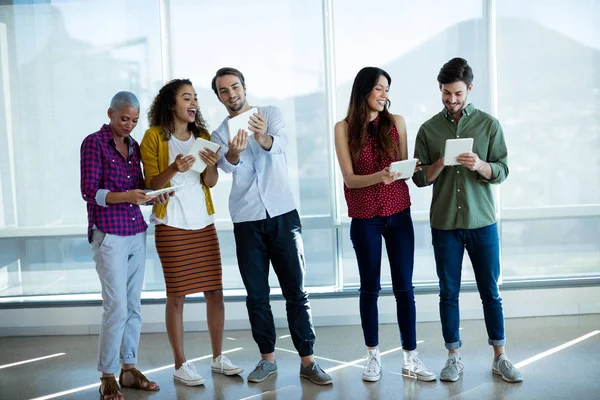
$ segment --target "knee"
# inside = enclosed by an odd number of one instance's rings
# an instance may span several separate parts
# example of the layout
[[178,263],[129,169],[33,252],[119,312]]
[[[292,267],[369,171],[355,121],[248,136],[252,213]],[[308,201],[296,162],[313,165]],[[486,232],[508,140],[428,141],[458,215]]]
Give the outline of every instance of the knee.
[[212,306],[223,306],[224,304],[224,300],[223,291],[221,290],[216,290],[214,291],[210,291],[204,292],[204,296],[207,303],[208,304]]
[[104,305],[104,311],[106,320],[112,323],[125,323],[128,315],[128,308],[126,302],[112,302],[114,303]]
[[258,307],[268,307],[269,303],[269,294],[267,293],[254,293],[252,294],[248,294],[247,298],[246,299],[246,303],[247,307],[253,307],[251,308]]
[[308,302],[308,293],[301,289],[300,289],[295,290],[290,292],[286,292],[284,296],[287,304],[296,304],[298,303],[303,304],[307,302]]
[[183,310],[185,300],[185,296],[170,296],[172,297],[167,297],[167,301],[166,304],[168,309],[179,312],[182,312]]
[[393,291],[396,300],[409,300],[414,299],[414,291],[412,287],[408,287],[404,288],[394,288]]
[[441,301],[458,301],[459,297],[459,290],[454,290],[441,288],[439,296]]
[[482,302],[487,303],[495,304],[496,303],[501,303],[502,300],[499,294],[499,290],[487,290],[485,291],[481,291],[480,293],[480,297],[482,301]]
[[377,299],[379,295],[380,289],[372,289],[362,288],[361,286],[360,293],[360,297],[362,298]]

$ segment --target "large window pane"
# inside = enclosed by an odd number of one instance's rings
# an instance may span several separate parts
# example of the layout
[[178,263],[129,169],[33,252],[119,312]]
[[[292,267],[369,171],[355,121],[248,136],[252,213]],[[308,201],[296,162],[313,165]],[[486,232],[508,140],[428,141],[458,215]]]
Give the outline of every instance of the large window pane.
[[[142,106],[140,123],[132,135],[139,140],[147,126],[145,112],[160,84],[161,68],[159,3],[140,0],[103,0],[73,1],[63,0],[0,6],[0,73],[1,77],[0,98],[0,229],[6,232],[15,232],[15,236],[0,240],[3,250],[0,265],[0,295],[74,293],[99,292],[99,285],[86,238],[87,224],[86,208],[79,191],[79,148],[84,137],[100,128],[108,119],[106,114],[112,95],[121,90],[129,90],[137,95]],[[44,238],[36,235],[52,235],[54,231],[58,236]],[[72,236],[60,236],[68,231]]]
[[502,225],[502,256],[503,276],[505,280],[536,279],[554,278],[558,276],[569,276],[573,277],[598,275],[600,268],[600,217],[543,220],[505,221]]
[[[299,2],[291,0],[284,1],[258,0],[243,2],[228,0],[212,0],[199,2],[188,0],[175,0],[170,2],[170,30],[172,39],[173,73],[175,77],[190,77],[198,94],[201,110],[213,130],[227,117],[227,111],[217,98],[211,87],[212,78],[219,67],[230,66],[239,69],[245,76],[248,101],[253,105],[276,105],[283,111],[290,142],[287,153],[290,181],[298,209],[302,217],[322,216],[325,221],[331,221],[332,208],[330,185],[330,157],[326,109],[322,15],[322,2],[317,0]],[[306,286],[332,285],[334,281],[334,260],[335,249],[330,226],[325,229],[304,229],[304,236],[307,265]],[[219,183],[213,190],[217,219],[229,220],[228,200],[232,181],[232,176],[221,172]],[[190,34],[190,26],[197,26],[204,34]],[[237,287],[243,287],[236,271]],[[233,241],[222,245],[222,252],[225,246],[235,246]],[[210,16],[202,20],[199,26],[198,16]],[[271,278],[273,285],[278,285],[274,274]],[[235,257],[231,261],[237,271]]]
[[[510,177],[501,187],[502,215],[528,218],[522,210],[529,208],[528,214],[533,214],[537,220],[530,219],[505,221],[502,225],[503,272],[505,279],[542,278],[565,276],[598,275],[600,271],[598,236],[599,221],[592,207],[600,205],[600,109],[600,27],[597,22],[600,17],[600,5],[595,0],[580,0],[573,2],[562,0],[549,2],[540,0],[525,2],[510,0],[497,3],[498,82],[499,116],[504,128],[509,152]],[[591,210],[587,219],[584,210]]]
[[[156,83],[150,76],[160,76],[160,51],[157,4],[143,1],[65,1],[28,5],[0,6],[0,21],[7,27],[8,60],[2,60],[2,73],[8,77],[9,88],[5,88],[3,99],[5,110],[10,110],[12,114],[3,116],[10,121],[10,130],[0,129],[0,138],[3,163],[2,183],[4,226],[34,227],[86,225],[85,205],[79,193],[79,148],[83,139],[87,134],[97,131],[107,120],[106,112],[112,95],[120,90],[130,90],[138,95],[143,108],[139,126],[134,132],[134,137],[141,138],[146,124],[143,112],[149,103],[149,94],[155,91]],[[5,152],[12,148],[12,165],[8,164],[10,159]]]
[[[228,114],[211,89],[212,78],[219,68],[229,66],[239,69],[245,76],[248,100],[253,105],[275,105],[281,108],[290,140],[287,155],[291,185],[302,216],[331,214],[329,187],[329,151],[326,120],[326,99],[324,89],[324,63],[321,1],[314,0],[298,2],[291,0],[284,1],[258,0],[243,2],[231,0],[211,0],[199,2],[190,0],[175,0],[170,2],[173,67],[174,77],[190,77],[198,94],[201,109],[211,128],[215,129]],[[229,211],[227,207],[232,177],[222,173],[215,191],[218,218],[229,219]]]
[[594,0],[554,1],[535,0],[526,2],[516,0],[498,1],[498,49],[499,115],[504,127],[508,146],[511,174],[502,187],[502,209],[508,208],[600,204],[600,104],[600,24],[600,3]]

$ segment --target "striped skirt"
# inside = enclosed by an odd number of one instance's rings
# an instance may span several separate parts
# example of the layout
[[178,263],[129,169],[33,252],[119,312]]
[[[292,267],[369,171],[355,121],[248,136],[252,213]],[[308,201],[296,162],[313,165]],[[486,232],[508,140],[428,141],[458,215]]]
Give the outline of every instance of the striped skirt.
[[181,296],[194,293],[218,290],[222,289],[222,269],[219,242],[215,227],[212,224],[202,229],[196,230],[185,230],[163,225],[157,225],[155,231],[155,242],[157,251],[162,264],[168,297]]

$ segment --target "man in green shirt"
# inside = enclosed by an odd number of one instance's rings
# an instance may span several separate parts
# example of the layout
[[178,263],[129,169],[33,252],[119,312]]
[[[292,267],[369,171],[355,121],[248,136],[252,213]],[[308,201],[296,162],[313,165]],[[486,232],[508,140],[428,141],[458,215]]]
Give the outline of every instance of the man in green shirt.
[[[489,343],[494,349],[493,371],[509,382],[522,382],[521,372],[513,366],[504,353],[505,340],[502,301],[499,295],[498,280],[500,273],[499,242],[491,184],[499,184],[508,177],[507,150],[501,126],[495,118],[467,103],[467,95],[472,90],[473,72],[465,59],[455,57],[442,67],[437,78],[442,95],[444,109],[422,125],[418,132],[415,147],[415,158],[420,159],[422,170],[413,174],[413,181],[417,186],[422,187],[433,184],[433,194],[430,212],[433,245],[440,290],[440,315],[443,335],[448,353],[448,358],[439,378],[445,381],[457,381],[464,368],[459,352],[462,343],[459,333],[460,320],[459,301],[462,259],[466,248],[472,263],[478,288],[482,302]],[[473,147],[471,152],[461,154],[455,159],[460,165],[444,165],[444,151],[446,139],[473,138]]]

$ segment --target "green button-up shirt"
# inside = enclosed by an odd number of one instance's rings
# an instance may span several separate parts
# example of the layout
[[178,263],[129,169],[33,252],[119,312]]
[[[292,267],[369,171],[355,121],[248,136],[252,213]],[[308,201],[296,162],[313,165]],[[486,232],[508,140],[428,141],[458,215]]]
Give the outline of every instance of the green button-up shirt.
[[496,222],[494,202],[490,184],[499,184],[507,178],[509,172],[507,164],[507,150],[502,129],[497,119],[469,104],[462,112],[462,116],[457,124],[454,118],[445,108],[422,125],[417,134],[414,157],[421,161],[422,170],[413,175],[413,182],[420,187],[428,186],[426,175],[428,167],[444,155],[445,143],[446,139],[465,138],[474,138],[473,152],[490,164],[492,172],[491,180],[487,180],[478,173],[463,166],[445,166],[439,175],[433,182],[433,195],[430,210],[430,222],[432,227],[441,230],[466,229],[475,229],[487,226]]

